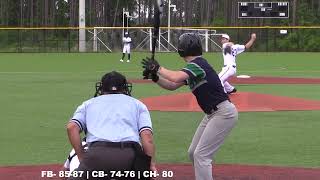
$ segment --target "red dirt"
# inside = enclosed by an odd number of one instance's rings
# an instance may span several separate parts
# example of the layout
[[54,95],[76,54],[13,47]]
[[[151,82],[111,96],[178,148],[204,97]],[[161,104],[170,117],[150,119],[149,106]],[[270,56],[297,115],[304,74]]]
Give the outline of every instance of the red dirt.
[[320,79],[318,78],[296,78],[278,77],[257,77],[243,78],[239,78],[233,77],[230,79],[230,83],[239,84],[320,84]]
[[[318,78],[297,78],[277,77],[259,77],[241,78],[233,77],[231,78],[230,78],[229,82],[233,84],[320,84],[320,79]],[[129,81],[133,83],[152,83],[152,81],[151,80],[135,79],[130,79]]]
[[[276,96],[265,94],[261,94],[250,92],[241,92],[230,95],[230,97],[232,102],[235,104],[239,112],[262,111],[273,111],[312,110],[320,110],[320,101],[301,99],[303,98],[294,98],[288,97]],[[147,106],[149,110],[166,111],[173,111],[200,112],[201,110],[197,103],[196,98],[190,93],[181,93],[177,94],[151,97],[141,99]]]
[[[217,164],[219,165],[214,165],[213,172],[215,180],[320,180],[320,169],[312,168],[305,168],[283,167],[260,166],[246,165],[229,165]],[[0,167],[0,180],[43,180],[47,179],[54,180],[58,180],[58,177],[41,177],[41,171],[52,171],[57,175],[62,165],[37,165],[35,166],[22,166]],[[158,167],[159,177],[161,177],[157,179],[163,180],[167,179],[182,180],[194,180],[194,176],[193,167],[189,164],[159,164]],[[164,178],[161,174],[168,171],[173,171],[173,178]]]

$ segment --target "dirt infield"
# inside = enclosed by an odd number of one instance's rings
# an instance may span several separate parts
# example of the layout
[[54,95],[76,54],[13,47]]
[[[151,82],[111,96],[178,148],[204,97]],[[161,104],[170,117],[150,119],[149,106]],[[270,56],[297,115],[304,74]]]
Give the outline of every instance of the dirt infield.
[[[280,111],[287,110],[285,111],[304,110],[320,110],[320,101],[301,99],[303,98],[294,98],[288,97],[276,96],[265,94],[260,94],[252,92],[239,92],[241,93],[236,93],[230,96],[232,102],[236,105],[239,112],[262,111]],[[197,103],[195,97],[190,93],[178,93],[180,94],[167,95],[154,97],[142,98],[141,100],[147,105],[149,110],[164,111],[171,111],[194,112],[192,111],[200,112],[201,110]],[[274,77],[261,77],[239,78],[233,77],[230,81],[235,84],[320,84],[320,79],[312,78],[296,78]],[[136,83],[150,83],[153,81],[147,80],[131,80],[131,82]]]
[[[303,98],[296,98],[277,96],[265,94],[261,94],[250,92],[241,92],[230,95],[231,101],[235,104],[239,112],[244,112],[261,111],[259,112],[268,111],[281,111],[316,110],[320,110],[320,101],[301,99]],[[175,94],[144,98],[141,99],[142,102],[146,104],[149,110],[160,111],[186,112],[200,112],[202,111],[198,105],[195,97],[190,93],[178,93],[180,94]]]
[[[235,84],[320,84],[320,79],[318,78],[297,78],[277,77],[260,77],[256,76],[258,77],[243,78],[239,78],[235,77],[230,78],[230,83]],[[152,83],[152,81],[151,80],[133,79],[128,80],[133,83]]]
[[[227,165],[219,164],[214,166],[213,171],[215,180],[319,180],[320,176],[320,169],[306,168],[281,167],[261,166],[237,165]],[[0,179],[3,180],[59,180],[59,171],[62,165],[37,165],[35,166],[22,166],[0,167]],[[194,180],[194,174],[192,166],[189,164],[158,164],[158,171],[159,175],[157,180],[173,179],[172,180]],[[41,171],[51,171],[57,176],[53,177],[41,177]],[[170,178],[163,177],[168,171],[171,171],[174,176]]]

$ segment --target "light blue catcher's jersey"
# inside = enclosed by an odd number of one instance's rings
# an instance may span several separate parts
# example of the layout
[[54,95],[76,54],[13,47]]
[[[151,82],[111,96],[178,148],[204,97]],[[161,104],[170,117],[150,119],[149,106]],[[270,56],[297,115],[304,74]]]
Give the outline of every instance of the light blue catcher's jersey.
[[122,94],[106,94],[88,100],[82,103],[77,109],[72,117],[71,121],[76,123],[82,131],[85,131],[86,135],[86,141],[90,143],[96,141],[105,141],[116,142],[131,141],[140,142],[140,138],[139,133],[144,130],[148,129],[152,131],[152,125],[151,121],[150,114],[146,106],[140,101],[132,97]]

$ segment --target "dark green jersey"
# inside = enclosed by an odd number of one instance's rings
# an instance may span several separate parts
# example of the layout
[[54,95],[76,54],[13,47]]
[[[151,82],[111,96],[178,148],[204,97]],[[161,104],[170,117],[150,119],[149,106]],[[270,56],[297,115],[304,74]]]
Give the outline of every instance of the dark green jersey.
[[189,79],[187,79],[187,83],[192,92],[196,97],[197,101],[199,105],[205,113],[210,114],[214,108],[215,109],[218,104],[226,100],[229,100],[228,95],[224,91],[222,84],[216,72],[211,66],[205,59],[201,57],[197,57],[186,65],[187,66],[181,70],[185,72],[189,75]]

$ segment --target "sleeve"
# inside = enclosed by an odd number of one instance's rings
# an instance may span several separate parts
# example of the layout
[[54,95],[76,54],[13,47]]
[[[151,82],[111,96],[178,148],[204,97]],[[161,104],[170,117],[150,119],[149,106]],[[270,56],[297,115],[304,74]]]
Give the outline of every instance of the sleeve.
[[75,112],[73,116],[70,121],[71,122],[72,122],[76,123],[79,127],[81,131],[86,131],[86,104],[84,103],[78,107]]
[[131,42],[131,38],[129,37],[127,38],[123,38],[123,43],[130,43]]
[[188,74],[190,78],[194,78],[198,77],[203,78],[205,77],[205,72],[198,64],[194,63],[188,63],[186,67],[181,70],[182,71]]
[[231,47],[236,50],[236,55],[237,55],[245,51],[245,45],[242,45],[236,44]]
[[222,46],[222,49],[226,48],[228,45],[228,43],[224,43]]
[[150,114],[147,108],[144,104],[140,102],[140,109],[138,119],[138,126],[139,132],[140,134],[143,130],[147,130],[145,129],[152,131],[152,124]]

